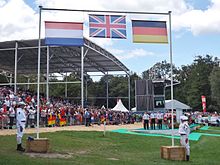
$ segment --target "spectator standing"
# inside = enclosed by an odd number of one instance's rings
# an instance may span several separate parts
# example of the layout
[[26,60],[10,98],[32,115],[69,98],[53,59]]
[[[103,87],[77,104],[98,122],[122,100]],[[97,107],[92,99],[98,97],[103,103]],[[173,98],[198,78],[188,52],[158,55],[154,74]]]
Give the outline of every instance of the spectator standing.
[[86,109],[85,113],[84,114],[85,122],[85,126],[89,126],[90,125],[89,121],[90,123],[90,114],[88,110]]
[[14,110],[15,105],[14,105],[10,107],[9,110],[9,121],[10,119],[9,125],[9,129],[12,129],[14,121],[15,115],[15,108]]
[[29,115],[30,127],[33,128],[35,127],[35,115],[36,111],[31,105],[28,110],[29,111]]
[[42,126],[45,127],[47,124],[47,107],[45,106],[43,106],[40,113]]

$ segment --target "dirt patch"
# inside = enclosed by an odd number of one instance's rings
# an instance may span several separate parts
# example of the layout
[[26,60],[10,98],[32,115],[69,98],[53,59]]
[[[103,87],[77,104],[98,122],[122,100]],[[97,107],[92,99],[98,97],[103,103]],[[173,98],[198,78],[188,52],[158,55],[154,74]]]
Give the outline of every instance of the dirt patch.
[[28,152],[24,153],[24,154],[33,158],[52,158],[50,159],[59,158],[67,159],[73,157],[77,155],[84,155],[88,153],[89,153],[89,151],[83,150],[77,150],[79,151],[71,152],[65,151],[61,153],[57,152],[40,153]]
[[72,155],[67,153],[63,154],[59,153],[23,153],[26,155],[30,156],[32,158],[52,158],[50,159],[58,158],[67,159],[72,157]]
[[[89,127],[86,127],[82,125],[78,126],[74,126],[56,127],[51,127],[39,128],[39,132],[41,133],[45,132],[49,132],[64,131],[64,130],[69,131],[104,131],[104,126],[102,125],[93,125]],[[135,124],[117,125],[106,125],[106,131],[109,131],[117,129],[133,129],[142,127],[142,123],[135,123]],[[16,133],[16,129],[11,129],[13,130],[7,129],[0,130],[0,136],[13,135],[17,134]],[[27,134],[31,134],[36,133],[36,129],[32,128],[27,128],[29,129],[25,129],[24,133]]]
[[89,151],[85,151],[81,150],[82,151],[77,151],[76,154],[80,154],[81,155],[89,153],[87,152]]
[[107,160],[112,160],[116,161],[120,159],[114,158],[107,158]]

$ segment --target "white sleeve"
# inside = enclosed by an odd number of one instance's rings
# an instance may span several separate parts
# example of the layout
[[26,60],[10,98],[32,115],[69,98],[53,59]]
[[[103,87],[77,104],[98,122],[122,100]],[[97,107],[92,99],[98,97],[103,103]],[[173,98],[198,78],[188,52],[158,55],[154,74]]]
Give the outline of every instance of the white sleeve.
[[17,113],[17,123],[20,127],[21,123],[21,112],[19,110]]

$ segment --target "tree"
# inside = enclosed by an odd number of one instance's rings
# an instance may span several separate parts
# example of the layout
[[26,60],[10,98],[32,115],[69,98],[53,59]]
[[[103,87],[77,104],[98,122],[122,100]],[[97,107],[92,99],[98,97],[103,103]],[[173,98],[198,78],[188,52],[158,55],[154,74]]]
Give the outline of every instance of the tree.
[[[143,72],[142,71],[142,75],[143,79],[150,79],[154,80],[157,79],[166,80],[170,80],[171,78],[171,66],[169,62],[168,64],[166,60],[165,60],[161,62],[158,62],[149,69]],[[176,81],[177,81],[179,72],[180,72],[178,68],[175,67],[175,65],[173,65],[173,80]],[[170,99],[171,98],[170,93],[171,93],[170,90],[171,90],[170,88],[166,88],[165,93],[165,95],[166,99]],[[170,86],[170,83],[169,84]]]
[[8,77],[6,75],[2,74],[0,74],[0,82],[3,83],[8,83],[9,81]]
[[[218,59],[213,57],[209,55],[203,56],[197,56],[191,65],[181,66],[180,70],[173,65],[173,77],[174,81],[176,80],[181,83],[178,85],[174,85],[174,98],[187,104],[191,106],[195,110],[202,110],[201,101],[201,95],[205,95],[207,99],[207,106],[209,111],[218,108],[217,103],[220,100],[218,96],[211,94],[211,85],[210,81],[212,81],[213,90],[218,90],[218,81],[216,80],[216,76],[213,72],[214,77],[209,77],[212,72],[213,68],[218,65]],[[156,64],[148,70],[147,70],[142,73],[143,78],[150,79],[155,79],[159,78],[164,79],[169,79],[171,75],[170,74],[170,64],[165,61],[156,63]],[[166,99],[170,98],[170,88],[166,88]]]
[[[118,76],[108,75],[108,78],[106,74],[105,76],[102,77],[99,82],[94,82],[89,88],[90,91],[91,89],[91,96],[96,97],[98,97],[99,98],[94,100],[96,100],[94,104],[95,105],[97,106],[106,105],[106,91],[107,81],[108,79],[109,91],[109,107],[113,107],[116,103],[116,98],[127,97],[128,97],[128,77],[126,76]],[[135,96],[135,90],[134,88],[135,84],[135,80],[140,79],[136,73],[132,73],[131,71],[130,76],[130,85],[131,89],[130,93],[131,99],[131,107],[134,107],[135,105],[135,99],[134,94]],[[128,108],[128,99],[122,99],[125,106]],[[110,97],[116,97],[114,98],[110,99],[112,98]]]
[[212,107],[212,110],[220,112],[220,68],[218,67],[214,67],[210,75],[209,79],[211,87],[211,96],[213,103],[215,103],[214,105],[209,108],[211,109]]
[[190,76],[191,66],[183,66],[181,67],[183,68],[179,69],[179,72],[176,76],[177,81],[181,83],[180,84],[176,86],[174,86],[174,98],[184,103],[187,103],[187,85],[186,85],[188,80],[189,74]]
[[[166,60],[164,60],[164,61],[156,63],[154,66],[147,70],[143,72],[142,73],[142,77],[145,79],[159,79],[157,78],[166,79],[170,79],[171,77],[171,66],[169,62],[168,64]],[[174,64],[173,67],[173,76],[175,80],[175,76],[178,72],[178,69],[177,69]]]
[[179,75],[179,78],[181,82],[181,91],[183,95],[185,95],[184,99],[186,99],[187,103],[195,110],[200,110],[202,109],[201,104],[201,95],[205,95],[207,99],[207,105],[211,105],[211,93],[209,80],[209,76],[216,62],[212,60],[212,56],[208,55],[204,56],[206,57],[198,56],[197,56],[192,65],[188,66],[183,66],[182,68],[183,72]]

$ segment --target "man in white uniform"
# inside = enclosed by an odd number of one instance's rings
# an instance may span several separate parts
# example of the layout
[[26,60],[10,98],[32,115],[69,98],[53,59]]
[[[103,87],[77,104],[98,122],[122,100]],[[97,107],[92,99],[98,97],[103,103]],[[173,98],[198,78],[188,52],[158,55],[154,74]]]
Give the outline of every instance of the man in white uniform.
[[23,107],[24,109],[25,104],[24,102],[20,102],[19,101],[16,115],[16,119],[18,120],[16,120],[17,132],[17,150],[20,151],[24,152],[25,150],[22,146],[22,139],[25,127],[26,120],[26,116]]
[[180,141],[181,145],[185,147],[186,149],[186,160],[189,161],[190,154],[190,150],[189,141],[188,137],[190,133],[190,128],[188,124],[188,117],[184,116],[181,116],[180,118],[181,122],[179,126]]
[[159,112],[158,112],[156,117],[158,122],[157,126],[159,130],[160,128],[162,131],[162,125],[163,117],[163,113]]
[[150,125],[151,123],[151,130],[155,130],[155,124],[156,120],[155,122],[156,117],[156,113],[152,112],[151,111],[150,117],[151,121]]
[[143,118],[143,126],[146,131],[146,126],[147,124],[147,129],[149,129],[149,117],[150,117],[148,113],[146,112],[145,112],[142,118]]

